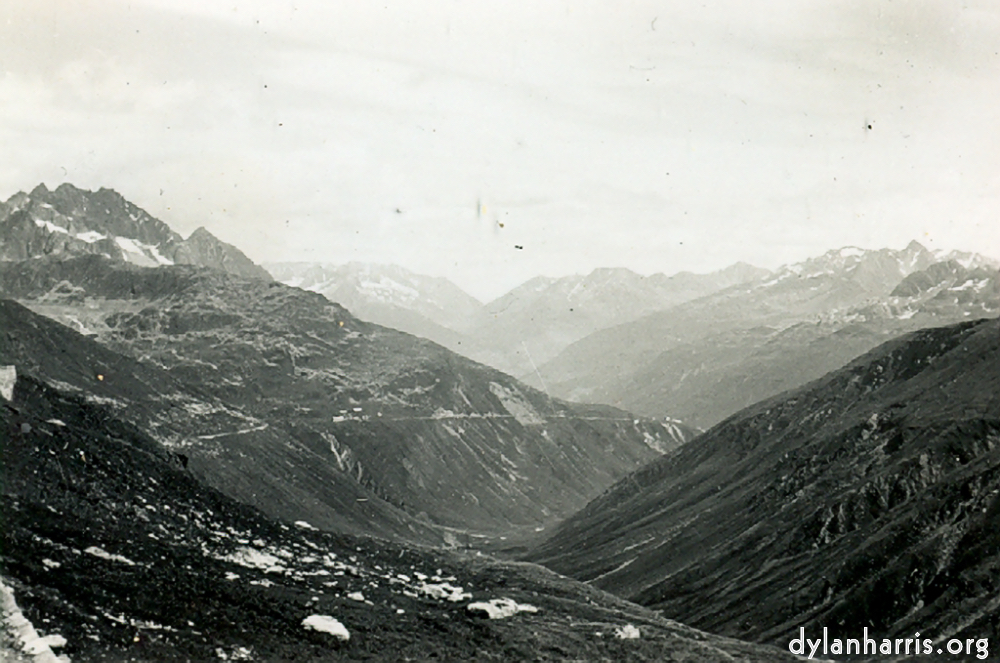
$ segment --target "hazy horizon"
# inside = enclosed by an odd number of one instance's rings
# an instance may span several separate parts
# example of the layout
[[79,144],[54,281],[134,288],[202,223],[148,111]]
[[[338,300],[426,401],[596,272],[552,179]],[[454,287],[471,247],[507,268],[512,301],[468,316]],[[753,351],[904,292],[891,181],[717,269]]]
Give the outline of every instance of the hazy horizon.
[[[286,264],[321,265],[328,267],[337,267],[348,266],[352,264],[378,267],[401,268],[419,276],[444,278],[464,292],[482,303],[488,303],[538,278],[559,279],[577,276],[584,277],[596,271],[605,270],[626,270],[643,277],[661,274],[670,277],[682,274],[704,275],[719,272],[738,265],[766,269],[773,272],[800,261],[793,261],[769,267],[740,260],[715,269],[693,270],[675,270],[663,269],[652,271],[640,271],[625,265],[597,265],[584,271],[557,273],[536,273],[506,289],[484,295],[475,293],[465,285],[445,275],[432,273],[426,273],[411,269],[401,264],[377,260],[352,260],[337,262],[318,259],[310,260],[264,260],[255,262],[266,269],[268,265]],[[939,254],[945,254],[951,251],[956,251],[972,253],[1000,263],[1000,259],[995,255],[963,248],[934,249],[913,238],[903,246],[858,246],[854,245],[834,246],[821,250],[817,253],[805,256],[803,260],[819,257],[828,252],[852,248],[875,251],[886,249],[891,250],[903,250],[912,242],[918,242],[926,249]],[[51,191],[60,186],[39,182]],[[196,229],[192,229],[181,234],[185,239]],[[32,188],[19,190],[29,194]],[[131,199],[132,204],[142,205]],[[5,196],[1,200],[7,200],[11,196]],[[242,250],[237,241],[235,247]]]
[[0,134],[7,156],[0,168],[0,196],[65,182],[89,189],[111,187],[185,236],[202,225],[258,262],[394,263],[417,273],[445,277],[484,302],[539,274],[554,277],[619,266],[641,274],[715,271],[741,261],[770,270],[845,246],[901,248],[914,239],[932,250],[962,250],[1000,256],[1000,128],[994,120],[1000,93],[1000,8],[991,3],[730,1],[707,7],[665,2],[550,2],[460,5],[440,0],[371,3],[115,0],[71,3],[10,3],[0,34]]

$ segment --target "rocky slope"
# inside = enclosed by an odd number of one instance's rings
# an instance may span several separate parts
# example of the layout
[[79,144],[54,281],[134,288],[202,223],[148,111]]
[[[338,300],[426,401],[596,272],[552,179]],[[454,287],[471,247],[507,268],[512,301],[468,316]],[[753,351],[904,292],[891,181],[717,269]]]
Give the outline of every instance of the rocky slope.
[[[316,531],[309,522],[280,523],[207,487],[186,471],[176,457],[139,429],[114,417],[107,408],[61,392],[22,374],[0,400],[3,451],[0,544],[3,554],[4,617],[0,629],[3,660],[43,660],[28,652],[58,653],[77,663],[93,661],[327,661],[472,660],[771,661],[794,660],[785,652],[701,633],[602,592],[530,565],[502,563]],[[25,644],[26,623],[35,637]],[[13,615],[29,620],[14,624]]]
[[665,615],[713,632],[765,642],[786,643],[803,627],[813,634],[828,626],[831,637],[858,637],[862,626],[884,637],[910,637],[917,630],[940,642],[950,637],[997,638],[1000,634],[1000,408],[1000,321],[987,319],[916,332],[884,344],[824,378],[741,411],[682,448],[633,473],[566,523],[530,557],[556,570],[662,611]]
[[176,264],[200,265],[243,276],[271,280],[269,275],[233,246],[220,241],[203,228],[197,229],[185,240],[165,224],[111,190],[85,191],[66,183],[51,192],[42,183],[28,194],[21,192],[13,196],[0,207],[0,260],[14,261],[47,255],[70,256],[95,254],[144,266]]
[[[207,392],[247,418],[247,422],[217,433],[195,432],[159,438],[190,456],[219,488],[268,509],[275,496],[259,494],[255,480],[282,485],[275,473],[289,474],[293,484],[320,484],[329,473],[343,473],[391,505],[433,525],[491,533],[544,527],[573,512],[630,470],[685,441],[692,432],[676,423],[639,420],[612,408],[575,406],[551,399],[499,372],[464,359],[430,342],[362,321],[320,295],[282,285],[189,267],[137,268],[93,256],[67,260],[41,259],[0,267],[0,290],[41,312],[91,334],[104,345],[168,372],[175,380]],[[315,455],[313,461],[289,467],[279,462],[285,436]]]
[[[307,519],[316,526],[339,531],[440,544],[441,533],[387,502],[330,459],[337,458],[330,449],[320,449],[296,437],[285,421],[268,423],[239,406],[225,402],[200,385],[189,384],[160,367],[117,353],[66,327],[8,300],[0,300],[0,363],[14,365],[92,404],[100,405],[136,424],[173,450],[193,473],[234,495],[261,506],[269,515],[288,520]],[[225,445],[232,436],[239,438],[239,445]],[[288,468],[311,468],[308,472],[291,472]]]

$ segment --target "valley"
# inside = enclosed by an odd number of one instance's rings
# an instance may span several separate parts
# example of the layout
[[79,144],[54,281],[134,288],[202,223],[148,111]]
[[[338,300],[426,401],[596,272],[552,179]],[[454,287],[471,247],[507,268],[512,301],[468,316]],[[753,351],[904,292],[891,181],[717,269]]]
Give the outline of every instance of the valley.
[[[268,264],[269,274],[238,250],[199,230],[186,239],[111,190],[87,191],[64,185],[16,195],[0,207],[0,363],[3,367],[3,583],[8,616],[0,641],[5,650],[83,661],[168,660],[792,660],[786,644],[802,628],[852,634],[862,624],[889,636],[924,628],[936,637],[996,637],[998,465],[1000,430],[1000,282],[997,263],[976,254],[934,254],[914,241],[902,251],[842,249],[770,272],[741,264],[707,275],[642,276],[628,270],[599,269],[586,276],[536,279],[485,305],[448,282],[385,265]],[[31,639],[9,624],[33,624]]]

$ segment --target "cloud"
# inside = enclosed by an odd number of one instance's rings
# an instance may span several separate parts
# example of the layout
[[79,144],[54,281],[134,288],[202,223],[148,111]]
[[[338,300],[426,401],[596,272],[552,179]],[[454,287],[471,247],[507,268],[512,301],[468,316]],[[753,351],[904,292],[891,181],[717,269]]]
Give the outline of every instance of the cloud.
[[[186,234],[201,224],[260,260],[296,259],[390,261],[424,272],[449,276],[483,298],[530,276],[621,265],[643,271],[716,269],[741,259],[771,267],[843,244],[904,245],[918,230],[965,248],[1000,244],[986,221],[1000,199],[1000,131],[993,120],[1000,90],[997,11],[989,4],[942,5],[928,2],[734,2],[712,3],[557,1],[474,5],[441,0],[369,3],[137,0],[82,3],[38,2],[18,4],[0,33],[0,135],[8,152],[0,173],[0,194],[65,180],[88,187],[112,186]],[[476,201],[488,201],[490,218],[476,217]]]

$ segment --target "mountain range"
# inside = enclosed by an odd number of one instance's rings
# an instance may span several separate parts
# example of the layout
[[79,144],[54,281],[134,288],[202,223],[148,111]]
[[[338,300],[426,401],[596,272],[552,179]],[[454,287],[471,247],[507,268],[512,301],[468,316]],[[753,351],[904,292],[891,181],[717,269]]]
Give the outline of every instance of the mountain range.
[[553,360],[539,367],[537,379],[526,373],[525,380],[570,400],[607,403],[650,416],[673,416],[705,429],[744,407],[817,378],[895,336],[915,329],[997,314],[1000,309],[997,263],[975,254],[936,256],[914,241],[902,251],[842,249],[785,268],[755,281],[737,285],[625,324],[603,329],[569,346]]
[[847,247],[771,272],[742,264],[712,274],[640,275],[625,269],[599,269],[585,276],[539,277],[482,306],[447,281],[413,274],[397,267],[354,264],[339,267],[314,264],[268,264],[276,280],[326,293],[366,318],[434,340],[452,350],[515,375],[536,388],[572,401],[603,403],[651,417],[671,417],[704,429],[746,406],[819,377],[897,335],[929,325],[938,325],[995,313],[1000,307],[997,289],[999,262],[971,252],[931,252],[915,241],[902,250],[869,250]]
[[[0,265],[0,292],[67,324],[78,325],[104,347],[158,370],[188,387],[185,397],[173,396],[177,389],[149,380],[155,388],[153,412],[182,408],[191,414],[168,428],[152,419],[137,419],[143,411],[130,403],[146,394],[125,386],[116,394],[121,412],[191,459],[192,467],[219,489],[269,510],[294,504],[315,520],[337,514],[373,511],[370,494],[428,525],[495,532],[548,526],[575,510],[620,476],[692,436],[682,425],[642,420],[608,407],[574,406],[551,399],[495,370],[464,359],[431,342],[362,321],[320,295],[276,283],[187,266],[141,268],[93,255],[63,260],[48,258]],[[46,351],[31,346],[43,337],[27,326],[14,347],[25,360]],[[57,344],[76,349],[82,340],[63,333]],[[83,374],[72,387],[88,392],[94,376]],[[321,499],[347,479],[355,489]],[[293,501],[282,496],[292,489],[301,496]],[[79,351],[86,356],[98,351],[90,346]],[[227,425],[214,422],[225,411]],[[194,391],[212,396],[201,400]]]
[[721,271],[703,275],[683,272],[670,276],[660,273],[645,277],[627,269],[597,269],[586,275],[534,278],[493,301],[482,304],[447,280],[419,275],[395,266],[352,263],[340,266],[311,263],[269,263],[264,266],[281,282],[320,293],[346,306],[360,317],[434,340],[454,351],[514,375],[533,375],[536,366],[550,359],[572,343],[592,333],[767,274],[766,270],[739,263]]

